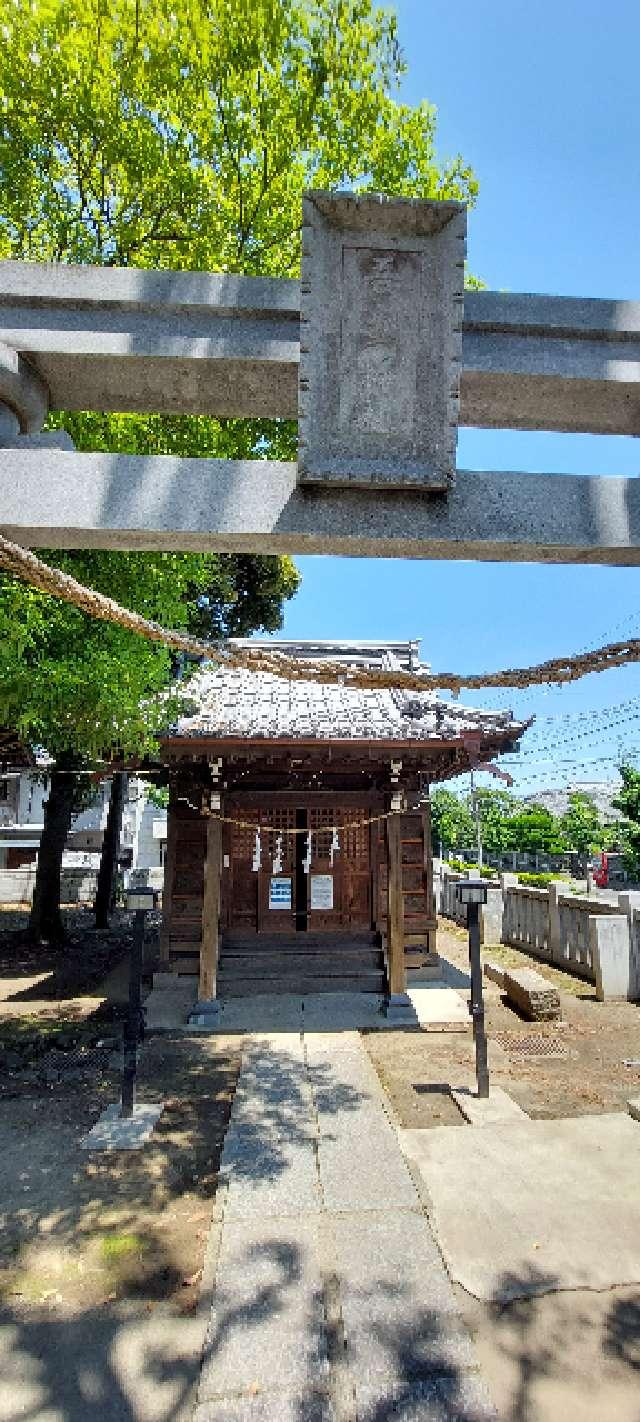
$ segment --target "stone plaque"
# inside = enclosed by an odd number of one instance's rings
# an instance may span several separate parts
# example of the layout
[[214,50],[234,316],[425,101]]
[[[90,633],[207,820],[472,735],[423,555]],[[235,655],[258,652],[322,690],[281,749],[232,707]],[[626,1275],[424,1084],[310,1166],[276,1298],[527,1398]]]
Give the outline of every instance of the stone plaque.
[[466,210],[460,203],[311,192],[303,200],[303,239],[299,421],[299,479],[304,483],[446,490],[454,479],[461,347]]

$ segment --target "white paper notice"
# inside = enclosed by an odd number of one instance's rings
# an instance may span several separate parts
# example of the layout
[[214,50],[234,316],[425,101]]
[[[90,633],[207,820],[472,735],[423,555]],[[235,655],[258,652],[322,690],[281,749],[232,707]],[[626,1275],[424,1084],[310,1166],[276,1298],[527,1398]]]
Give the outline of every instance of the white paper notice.
[[333,875],[314,875],[310,876],[311,882],[310,904],[311,910],[333,910]]

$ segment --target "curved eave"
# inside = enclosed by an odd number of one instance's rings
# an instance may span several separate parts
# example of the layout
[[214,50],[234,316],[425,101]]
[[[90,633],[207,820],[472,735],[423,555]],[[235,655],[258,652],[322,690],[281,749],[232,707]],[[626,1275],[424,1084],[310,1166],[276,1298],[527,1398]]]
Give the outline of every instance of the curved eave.
[[309,750],[338,749],[343,752],[350,750],[369,754],[375,751],[423,753],[427,751],[465,749],[476,754],[499,752],[501,743],[508,744],[518,741],[531,724],[531,719],[516,729],[468,732],[453,738],[406,739],[392,738],[328,738],[283,736],[277,737],[258,737],[217,735],[169,736],[159,738],[162,749],[167,751],[184,750],[222,753],[231,749],[267,750],[289,748]]

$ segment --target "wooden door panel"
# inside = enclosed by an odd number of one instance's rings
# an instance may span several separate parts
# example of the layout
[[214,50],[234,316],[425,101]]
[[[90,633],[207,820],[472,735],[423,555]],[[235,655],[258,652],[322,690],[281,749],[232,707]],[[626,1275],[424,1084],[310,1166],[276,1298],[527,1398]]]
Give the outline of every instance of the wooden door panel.
[[344,924],[352,929],[366,929],[371,927],[372,913],[371,884],[371,834],[368,820],[371,812],[366,804],[342,811],[343,830],[340,835],[345,881],[344,890]]
[[[296,846],[298,838],[289,832],[296,827],[296,813],[305,807],[302,796],[297,804],[248,807],[240,801],[228,802],[224,811],[230,818],[244,821],[227,827],[225,845],[228,865],[223,872],[226,924],[231,929],[272,933],[290,933],[296,931]],[[370,803],[341,805],[337,796],[336,801],[308,806],[306,810],[311,852],[310,874],[306,877],[308,933],[339,932],[344,929],[369,929],[372,925],[372,832],[367,822],[371,813]],[[270,908],[270,885],[272,877],[291,878],[291,909]],[[332,906],[311,907],[313,875],[332,880]],[[258,825],[261,829],[260,869],[254,872],[253,865]],[[339,847],[332,852],[333,826],[338,827]],[[328,886],[317,885],[318,893]]]
[[225,916],[229,927],[236,930],[258,931],[258,874],[252,870],[258,815],[257,811],[236,803],[229,803],[224,812],[231,818],[245,823],[232,823],[229,827],[228,843],[229,867],[225,874],[225,885],[228,895],[228,908]]
[[[321,806],[311,806],[308,811],[311,857],[310,872],[308,880],[308,911],[307,924],[308,932],[339,932],[343,925],[344,871],[340,851],[334,851],[333,860],[331,848],[333,836],[333,828],[337,822],[337,806],[333,803]],[[313,907],[314,885],[313,880],[316,876],[324,880],[331,880],[333,907]],[[317,887],[325,890],[325,883]]]
[[[261,864],[259,874],[255,876],[259,881],[259,931],[266,933],[293,933],[296,927],[296,837],[291,832],[296,826],[296,807],[275,806],[271,808],[262,808],[258,811],[261,830]],[[279,909],[270,907],[270,887],[272,878],[289,879],[291,886],[291,907]]]

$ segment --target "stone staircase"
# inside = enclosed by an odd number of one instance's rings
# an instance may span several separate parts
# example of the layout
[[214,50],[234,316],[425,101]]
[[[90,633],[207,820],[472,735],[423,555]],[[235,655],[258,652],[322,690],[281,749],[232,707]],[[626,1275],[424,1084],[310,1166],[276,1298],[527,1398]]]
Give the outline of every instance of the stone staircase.
[[221,943],[217,980],[218,998],[242,997],[265,993],[274,994],[292,993],[303,996],[315,993],[346,992],[385,993],[386,983],[383,952],[378,934],[371,932],[354,935],[300,933],[288,935],[272,935],[226,934]]

